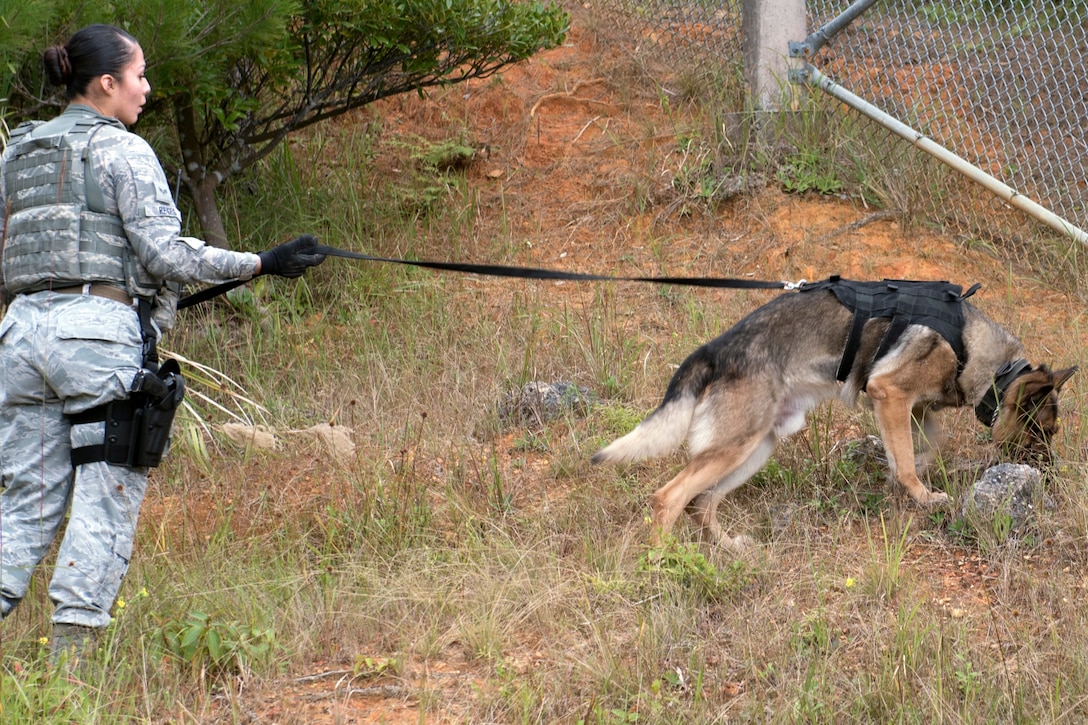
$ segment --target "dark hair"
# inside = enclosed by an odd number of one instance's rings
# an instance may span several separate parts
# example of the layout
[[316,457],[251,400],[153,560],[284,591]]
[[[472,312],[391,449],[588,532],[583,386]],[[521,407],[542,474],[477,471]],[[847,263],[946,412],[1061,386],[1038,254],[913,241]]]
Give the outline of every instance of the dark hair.
[[65,85],[67,98],[71,99],[84,94],[93,79],[103,75],[119,76],[124,67],[132,60],[137,42],[130,34],[115,26],[103,24],[95,24],[84,27],[72,35],[65,46],[56,46],[48,48],[43,55],[46,77],[52,85]]

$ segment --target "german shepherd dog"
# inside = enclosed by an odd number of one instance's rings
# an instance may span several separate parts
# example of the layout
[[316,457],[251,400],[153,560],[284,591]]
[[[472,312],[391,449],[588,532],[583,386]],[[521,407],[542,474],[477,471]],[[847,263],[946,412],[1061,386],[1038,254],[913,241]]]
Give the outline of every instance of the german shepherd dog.
[[[1026,363],[1020,341],[965,300],[978,286],[961,296],[959,286],[936,282],[853,282],[836,278],[801,286],[801,292],[787,292],[749,314],[724,334],[696,349],[674,373],[659,407],[629,433],[594,454],[592,462],[631,462],[666,454],[688,440],[690,463],[652,496],[656,539],[668,533],[685,508],[705,534],[725,547],[740,550],[750,543],[748,537],[730,538],[715,517],[719,502],[764,466],[777,441],[804,428],[808,410],[835,396],[852,406],[863,391],[871,402],[892,475],[916,504],[926,507],[948,502],[947,494],[929,490],[918,477],[942,442],[935,415],[940,408],[973,405],[980,420],[992,429],[992,440],[1009,458],[1048,458],[1050,441],[1058,426],[1058,391],[1078,368],[1053,371]],[[922,454],[915,460],[914,439],[919,439]]]

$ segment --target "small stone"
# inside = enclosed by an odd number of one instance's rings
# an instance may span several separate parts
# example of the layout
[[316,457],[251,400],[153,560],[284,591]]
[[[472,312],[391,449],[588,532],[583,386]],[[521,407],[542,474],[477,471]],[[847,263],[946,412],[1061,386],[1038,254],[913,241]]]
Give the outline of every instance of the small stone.
[[530,382],[518,389],[509,391],[499,406],[499,418],[505,424],[533,423],[541,424],[571,413],[581,416],[598,400],[589,390],[566,382],[545,383],[541,382]]

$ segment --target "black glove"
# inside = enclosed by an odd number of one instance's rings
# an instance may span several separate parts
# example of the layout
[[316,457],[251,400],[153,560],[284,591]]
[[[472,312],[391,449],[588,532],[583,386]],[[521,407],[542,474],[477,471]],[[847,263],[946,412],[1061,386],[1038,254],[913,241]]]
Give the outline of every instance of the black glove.
[[279,245],[269,250],[259,253],[261,264],[260,274],[274,274],[288,278],[296,278],[302,276],[307,268],[321,264],[327,256],[316,251],[318,240],[315,236],[307,234]]

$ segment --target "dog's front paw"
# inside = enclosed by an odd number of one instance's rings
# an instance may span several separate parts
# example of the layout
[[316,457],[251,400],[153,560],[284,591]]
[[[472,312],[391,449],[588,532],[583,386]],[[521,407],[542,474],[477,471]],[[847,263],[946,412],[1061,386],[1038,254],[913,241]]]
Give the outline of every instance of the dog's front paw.
[[924,497],[916,501],[920,506],[927,507],[937,507],[949,504],[951,500],[947,493],[942,492],[928,491]]

